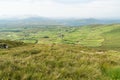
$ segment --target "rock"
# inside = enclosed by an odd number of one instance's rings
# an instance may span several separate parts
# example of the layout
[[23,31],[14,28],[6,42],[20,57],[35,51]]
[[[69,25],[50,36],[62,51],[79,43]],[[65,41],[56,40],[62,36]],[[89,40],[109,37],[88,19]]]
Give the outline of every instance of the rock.
[[8,45],[4,43],[0,43],[0,48],[7,49],[10,47]]

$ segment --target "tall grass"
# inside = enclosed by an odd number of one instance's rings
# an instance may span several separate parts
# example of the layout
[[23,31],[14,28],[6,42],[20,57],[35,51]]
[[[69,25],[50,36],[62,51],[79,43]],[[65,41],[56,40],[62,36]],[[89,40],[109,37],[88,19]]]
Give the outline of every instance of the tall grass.
[[[3,80],[119,80],[120,78],[119,72],[120,68],[120,61],[119,63],[120,57],[120,52],[113,51],[109,51],[99,52],[99,50],[92,49],[84,47],[82,47],[79,45],[58,44],[28,44],[30,45],[21,46],[14,48],[6,49],[1,49],[0,52],[0,79]],[[109,63],[106,67],[105,63]]]

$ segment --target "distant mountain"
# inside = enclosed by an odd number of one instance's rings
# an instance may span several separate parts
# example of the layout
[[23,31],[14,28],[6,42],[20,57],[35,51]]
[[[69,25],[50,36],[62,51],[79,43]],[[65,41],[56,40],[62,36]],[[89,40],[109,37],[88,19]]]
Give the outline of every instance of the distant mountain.
[[69,19],[55,19],[40,17],[28,17],[30,18],[20,19],[14,19],[16,18],[8,19],[2,19],[0,20],[0,24],[4,24],[5,25],[10,24],[8,25],[13,24],[22,24],[20,25],[24,24],[22,25],[29,25],[27,24],[32,25],[61,25],[76,26],[86,25],[95,24],[109,24],[120,23],[120,20],[104,20],[100,19],[102,20],[92,18],[88,19],[71,19],[73,18]]

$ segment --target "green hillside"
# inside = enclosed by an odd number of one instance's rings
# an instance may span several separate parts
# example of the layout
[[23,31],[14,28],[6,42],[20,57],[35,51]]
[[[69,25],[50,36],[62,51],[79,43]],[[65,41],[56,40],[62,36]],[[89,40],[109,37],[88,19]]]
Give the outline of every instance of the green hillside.
[[34,27],[30,25],[31,26],[15,27],[9,27],[1,28],[0,31],[0,35],[1,35],[0,39],[4,39],[22,41],[26,43],[37,43],[41,44],[43,43],[47,44],[56,43],[73,44],[79,44],[83,46],[94,47],[101,47],[99,46],[106,47],[115,47],[119,48],[120,46],[119,42],[120,40],[120,35],[119,37],[120,31],[120,24],[114,24],[110,25],[91,25],[79,27],[60,26],[59,25],[49,26],[40,25],[34,26]]
[[108,47],[114,48],[115,47],[120,47],[120,28],[116,28],[118,29],[114,29],[108,32],[106,32],[103,34],[105,41],[104,39],[103,46]]

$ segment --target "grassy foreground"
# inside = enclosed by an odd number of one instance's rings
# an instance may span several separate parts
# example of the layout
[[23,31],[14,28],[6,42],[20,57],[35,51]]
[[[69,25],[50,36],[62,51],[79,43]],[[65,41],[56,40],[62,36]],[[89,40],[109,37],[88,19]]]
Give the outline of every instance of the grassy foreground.
[[120,80],[120,53],[119,51],[107,50],[96,50],[92,48],[81,47],[80,45],[58,44],[28,44],[28,45],[10,48],[8,49],[0,49],[0,80]]

